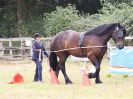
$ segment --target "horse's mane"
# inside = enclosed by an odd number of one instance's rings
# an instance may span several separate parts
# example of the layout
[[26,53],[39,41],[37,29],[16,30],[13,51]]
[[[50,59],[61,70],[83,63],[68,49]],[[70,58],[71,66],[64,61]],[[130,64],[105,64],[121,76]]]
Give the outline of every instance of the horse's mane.
[[111,28],[117,24],[119,23],[113,23],[111,24],[104,24],[96,27],[96,28],[89,30],[86,32],[85,31],[85,35],[92,35],[90,34],[100,36],[105,34],[105,33],[109,32]]

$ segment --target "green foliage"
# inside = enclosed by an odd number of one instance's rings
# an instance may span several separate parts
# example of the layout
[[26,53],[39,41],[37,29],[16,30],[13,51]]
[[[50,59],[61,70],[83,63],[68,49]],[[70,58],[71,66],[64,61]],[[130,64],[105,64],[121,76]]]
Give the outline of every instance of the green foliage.
[[[18,2],[14,0],[1,0],[0,3],[1,7],[0,8],[0,36],[7,37],[18,37],[20,33],[22,37],[23,36],[29,36],[33,35],[34,32],[39,32],[43,34],[43,36],[52,36],[61,31],[65,30],[70,29],[78,31],[85,31],[89,29],[93,28],[98,25],[107,23],[118,22],[122,23],[126,28],[128,31],[127,30],[128,35],[132,35],[133,27],[133,13],[132,15],[133,9],[133,2],[132,0],[67,0],[63,1],[55,0],[45,0],[47,1],[41,0],[21,0],[24,2],[20,2],[23,4],[19,4],[23,7],[18,7]],[[97,12],[100,7],[98,7],[100,1],[103,7],[96,15],[92,13]],[[90,11],[90,14],[83,14],[84,12],[80,15],[82,11]],[[75,6],[74,6],[68,5],[70,6],[66,7],[68,3],[75,4]],[[64,6],[62,7],[56,7],[57,5]],[[19,20],[22,20],[21,24],[19,24]],[[20,15],[19,19],[18,17],[18,11]],[[95,8],[94,6],[93,4],[95,4]],[[55,6],[56,8],[56,10],[55,11]],[[88,5],[91,4],[93,5]],[[92,14],[94,15],[89,15]]]
[[22,23],[20,27],[21,32],[22,36],[31,36],[32,37],[35,32],[39,32],[40,34],[44,34],[45,37],[46,35],[42,32],[44,31],[43,28],[43,22],[42,17],[33,18],[32,16],[32,18]]
[[65,8],[59,7],[57,7],[57,10],[51,13],[45,14],[44,21],[44,26],[45,32],[49,35],[54,35],[59,32],[63,30],[70,29],[78,31],[85,31],[92,28],[96,27],[98,25],[109,23],[113,23],[113,22],[117,23],[118,22],[122,24],[126,27],[128,35],[132,35],[133,27],[133,14],[131,14],[133,11],[133,1],[130,5],[127,3],[121,3],[116,5],[118,6],[111,4],[113,3],[107,2],[103,4],[103,8],[99,11],[99,14],[89,15],[91,14],[81,15],[83,16],[78,15],[78,11],[74,9],[76,8],[74,7],[69,5],[69,6]]
[[[0,36],[5,37],[11,37],[26,36],[30,36],[35,32],[39,32],[43,33],[43,29],[42,20],[43,18],[39,16],[42,16],[44,11],[47,12],[48,12],[54,9],[56,5],[49,5],[51,4],[55,3],[54,2],[50,0],[45,1],[41,0],[0,0]],[[22,20],[22,22],[19,21]]]
[[123,75],[123,78],[128,78],[128,75]]
[[110,3],[116,6],[122,3],[125,3],[129,5],[132,3],[132,0],[100,0],[107,3]]
[[106,78],[111,78],[113,76],[110,74],[105,75],[108,77]]
[[[81,31],[93,28],[98,25],[102,24],[111,23],[115,23],[113,22],[117,23],[118,22],[122,24],[126,27],[127,31],[127,35],[133,35],[133,14],[131,14],[133,11],[133,5],[129,4],[131,5],[129,5],[126,3],[122,3],[116,6],[111,4],[112,3],[104,3],[102,10],[99,11],[99,14],[90,15],[82,16],[81,20],[76,21],[76,23],[74,20],[73,25],[72,23],[74,29],[78,30],[77,27],[81,27],[79,28],[80,30],[78,31]],[[131,3],[133,4],[133,2]],[[75,25],[77,26],[74,26]]]
[[0,34],[2,37],[10,37],[15,36],[17,32],[16,31],[16,26],[14,21],[14,23],[10,23],[6,20],[5,20],[1,22],[0,23],[0,31],[1,29]]
[[0,10],[0,31],[1,29],[0,33],[1,31],[0,35],[4,37],[10,37],[17,34],[15,34],[16,32],[16,23],[17,21],[15,11],[16,13],[16,8],[14,2],[15,1],[10,0],[12,1],[9,1],[5,7]]
[[128,3],[122,3],[116,6],[115,6],[110,3],[105,3],[104,7],[103,8],[100,13],[102,13],[97,16],[99,16],[98,20],[99,18],[99,23],[98,21],[99,24],[104,23],[118,22],[121,23],[126,27],[128,35],[132,35],[133,27],[133,14],[131,14],[133,11],[133,6],[131,5],[126,4]]
[[56,11],[54,11],[51,13],[44,13],[44,25],[45,33],[47,33],[47,35],[54,35],[59,32],[67,29],[71,29],[71,23],[74,21],[76,21],[80,19],[80,16],[77,14],[78,12],[74,6],[70,6],[69,4],[69,6],[65,8],[59,7],[56,8]]

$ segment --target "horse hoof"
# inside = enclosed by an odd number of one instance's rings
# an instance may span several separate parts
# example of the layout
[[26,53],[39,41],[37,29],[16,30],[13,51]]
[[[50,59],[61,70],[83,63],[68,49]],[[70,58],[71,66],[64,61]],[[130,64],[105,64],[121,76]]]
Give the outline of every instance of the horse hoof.
[[88,75],[89,79],[94,78],[95,78],[95,74],[93,73],[89,73]]
[[102,84],[104,82],[100,81],[95,81],[96,84]]
[[66,81],[66,85],[73,84],[73,82],[71,81]]

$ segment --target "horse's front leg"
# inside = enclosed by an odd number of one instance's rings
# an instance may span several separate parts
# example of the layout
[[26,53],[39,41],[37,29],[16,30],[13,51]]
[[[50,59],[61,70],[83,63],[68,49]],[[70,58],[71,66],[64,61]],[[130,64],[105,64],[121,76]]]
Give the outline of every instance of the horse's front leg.
[[65,67],[65,63],[62,64],[62,69],[61,70],[63,74],[65,79],[65,83],[68,84],[72,84],[72,82],[67,75]]
[[101,62],[103,58],[103,57],[104,56],[100,57],[97,59],[98,61],[97,65],[98,69],[96,71],[96,78],[95,82],[98,83],[103,83],[100,79],[100,73],[99,75],[100,71],[101,67],[100,69]]
[[95,82],[98,84],[98,83],[102,83],[102,81],[100,79],[100,74],[99,76],[100,70],[100,68],[101,60],[98,60],[96,57],[92,56],[94,57],[89,57],[89,58],[91,62],[95,67],[96,71],[93,73],[89,73],[88,77],[89,75],[89,78],[96,78]]
[[99,66],[96,70],[96,76],[95,83],[99,84],[102,83],[103,83],[100,79],[100,74],[99,76],[100,70],[100,64]]

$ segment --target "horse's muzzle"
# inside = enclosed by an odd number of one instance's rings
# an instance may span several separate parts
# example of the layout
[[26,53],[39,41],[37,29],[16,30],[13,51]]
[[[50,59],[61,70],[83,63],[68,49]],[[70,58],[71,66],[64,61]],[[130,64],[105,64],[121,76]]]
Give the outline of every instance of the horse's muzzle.
[[124,38],[123,37],[119,37],[117,40],[117,45],[116,45],[119,50],[120,50],[124,48]]
[[122,44],[117,44],[117,48],[120,50],[124,48],[124,45]]

